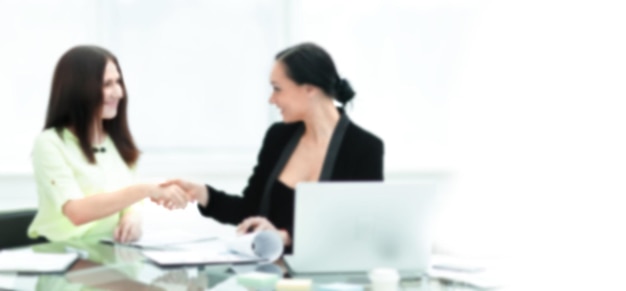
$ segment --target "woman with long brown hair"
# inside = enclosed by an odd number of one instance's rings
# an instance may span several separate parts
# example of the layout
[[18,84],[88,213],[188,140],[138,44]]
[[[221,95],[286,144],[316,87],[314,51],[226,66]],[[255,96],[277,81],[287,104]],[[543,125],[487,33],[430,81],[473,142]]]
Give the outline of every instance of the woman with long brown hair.
[[78,46],[71,49],[62,56],[55,68],[44,130],[36,139],[32,153],[34,172],[38,190],[39,206],[38,212],[28,231],[28,235],[33,238],[42,236],[52,241],[89,237],[112,237],[121,243],[136,240],[141,236],[141,219],[136,204],[148,197],[170,209],[184,207],[190,199],[178,186],[159,187],[155,184],[133,184],[134,169],[140,153],[134,142],[128,126],[127,113],[128,96],[117,58],[107,50],[96,46]]

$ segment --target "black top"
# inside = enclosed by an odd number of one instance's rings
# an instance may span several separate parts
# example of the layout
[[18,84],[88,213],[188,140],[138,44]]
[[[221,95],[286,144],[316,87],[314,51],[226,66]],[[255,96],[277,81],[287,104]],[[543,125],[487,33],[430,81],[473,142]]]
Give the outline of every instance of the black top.
[[293,246],[295,243],[294,239],[295,195],[295,191],[277,179],[275,182],[271,193],[272,201],[278,201],[281,203],[274,203],[268,211],[267,218],[273,223],[276,228],[286,230],[290,235],[292,244],[284,249],[285,254],[291,254],[293,250]]
[[277,229],[286,229],[291,235],[293,232],[295,203],[295,190],[284,184],[279,180],[275,180],[273,191],[271,192],[272,200],[281,201],[270,208],[267,218],[272,222]]
[[[242,196],[231,195],[207,185],[210,194],[207,208],[198,205],[200,212],[205,216],[210,216],[223,223],[237,224],[246,218],[252,216],[265,216],[278,228],[286,228],[292,238],[294,202],[292,193],[290,200],[283,187],[292,190],[284,185],[279,185],[278,178],[304,132],[304,126],[303,122],[291,123],[279,123],[272,124],[265,136],[262,147],[258,156],[258,160]],[[351,122],[340,108],[341,116],[332,136],[323,166],[320,181],[370,181],[383,180],[383,156],[384,146],[382,140]]]

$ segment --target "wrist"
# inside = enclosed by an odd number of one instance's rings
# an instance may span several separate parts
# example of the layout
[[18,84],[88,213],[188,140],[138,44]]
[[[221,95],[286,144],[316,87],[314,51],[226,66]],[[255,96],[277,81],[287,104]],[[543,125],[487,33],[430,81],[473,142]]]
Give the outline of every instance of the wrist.
[[198,201],[202,206],[202,207],[206,207],[208,205],[209,199],[209,190],[207,186],[205,185],[200,184],[199,194]]
[[147,183],[143,183],[141,184],[136,184],[132,185],[127,188],[132,196],[136,196],[137,200],[141,200],[145,198],[154,198],[152,197],[156,195],[157,187],[159,186]]
[[279,229],[278,231],[280,236],[283,241],[284,246],[289,246],[291,245],[291,241],[290,236],[287,230],[285,229]]
[[118,225],[131,223],[132,224],[142,224],[142,215],[139,213],[132,211],[128,211],[130,212],[123,213],[120,218],[118,222]]
[[144,198],[158,198],[160,189],[160,186],[155,184],[145,184],[144,187]]

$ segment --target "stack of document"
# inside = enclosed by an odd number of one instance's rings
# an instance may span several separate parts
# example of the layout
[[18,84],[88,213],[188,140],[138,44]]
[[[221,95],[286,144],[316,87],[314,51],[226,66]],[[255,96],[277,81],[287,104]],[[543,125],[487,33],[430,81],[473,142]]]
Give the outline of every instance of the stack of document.
[[17,275],[15,273],[11,273],[3,274],[5,273],[0,273],[0,290],[4,290],[4,289],[8,290],[12,290],[15,288],[15,284],[17,279]]
[[[169,231],[151,232],[145,234],[137,241],[123,244],[125,245],[142,248],[166,248],[192,242],[211,240],[216,238],[215,234],[205,233],[194,233],[178,230],[167,230]],[[102,242],[114,244],[122,244],[117,242],[112,238],[107,238],[102,240]]]
[[35,253],[28,249],[29,250],[7,251],[0,251],[0,272],[40,273],[52,273],[63,272],[70,268],[73,263],[80,257],[75,253],[51,254],[53,253]]
[[461,282],[481,288],[499,288],[505,286],[505,275],[501,266],[497,261],[491,260],[485,260],[461,258],[449,256],[433,255],[431,265],[428,271],[430,277],[443,279],[452,281]]
[[260,231],[262,232],[252,233],[221,242],[224,247],[198,248],[191,250],[159,250],[143,251],[144,256],[161,266],[199,265],[233,263],[243,263],[272,262],[278,259],[283,253],[283,245],[282,240],[276,231]]

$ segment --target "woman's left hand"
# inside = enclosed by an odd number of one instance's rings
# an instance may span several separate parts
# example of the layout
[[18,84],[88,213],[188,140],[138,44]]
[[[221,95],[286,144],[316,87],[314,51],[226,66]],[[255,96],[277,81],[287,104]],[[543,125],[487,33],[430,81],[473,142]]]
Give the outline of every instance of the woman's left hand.
[[291,243],[291,239],[289,233],[285,230],[279,230],[268,220],[264,217],[257,216],[255,217],[250,217],[241,222],[237,227],[237,234],[244,234],[252,232],[262,231],[265,230],[269,230],[278,232],[285,246],[289,246]]
[[254,217],[250,217],[242,221],[237,227],[237,234],[243,234],[265,230],[277,230],[273,224],[264,217],[256,216]]
[[126,243],[136,241],[141,237],[142,233],[142,226],[141,215],[137,213],[130,212],[123,215],[118,224],[114,232],[114,238],[117,242]]

